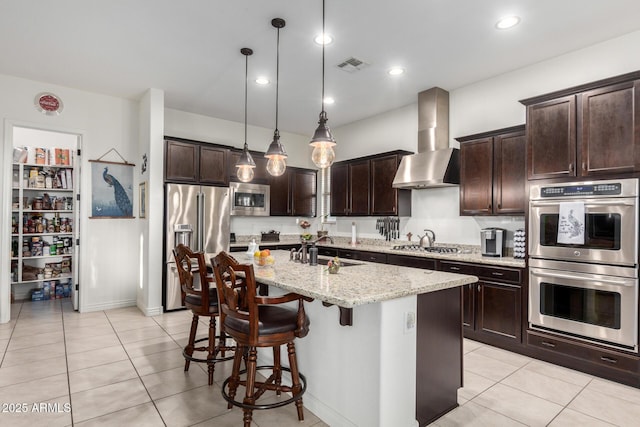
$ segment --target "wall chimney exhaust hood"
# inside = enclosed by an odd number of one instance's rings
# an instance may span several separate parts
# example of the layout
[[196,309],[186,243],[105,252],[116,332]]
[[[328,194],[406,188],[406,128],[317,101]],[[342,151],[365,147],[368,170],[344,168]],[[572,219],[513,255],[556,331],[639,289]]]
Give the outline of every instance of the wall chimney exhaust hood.
[[460,165],[458,148],[449,148],[449,93],[441,88],[435,87],[418,94],[418,154],[403,156],[392,185],[396,188],[418,189],[459,185]]

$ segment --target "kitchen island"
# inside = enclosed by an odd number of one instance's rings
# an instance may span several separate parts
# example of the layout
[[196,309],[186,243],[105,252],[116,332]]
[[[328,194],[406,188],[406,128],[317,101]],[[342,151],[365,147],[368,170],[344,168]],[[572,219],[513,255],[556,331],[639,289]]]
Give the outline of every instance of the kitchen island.
[[[478,280],[473,276],[358,261],[341,268],[338,274],[329,274],[325,265],[311,266],[290,261],[287,251],[273,251],[275,266],[266,268],[256,267],[256,279],[261,284],[270,286],[270,294],[293,292],[314,298],[315,302],[304,304],[311,321],[310,334],[296,342],[300,370],[307,377],[307,391],[304,397],[305,406],[331,426],[423,426],[457,406],[457,389],[462,386],[462,355],[461,286]],[[336,308],[327,305],[353,309],[353,326],[341,326],[337,320]],[[260,358],[270,359],[270,352],[261,352]]]

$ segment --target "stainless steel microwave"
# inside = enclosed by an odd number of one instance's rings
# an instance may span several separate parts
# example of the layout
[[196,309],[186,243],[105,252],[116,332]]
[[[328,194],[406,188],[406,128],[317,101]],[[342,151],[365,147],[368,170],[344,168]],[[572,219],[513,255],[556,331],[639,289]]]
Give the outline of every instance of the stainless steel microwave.
[[266,185],[247,183],[232,182],[230,185],[231,198],[230,209],[231,216],[268,216],[270,213],[270,186]]

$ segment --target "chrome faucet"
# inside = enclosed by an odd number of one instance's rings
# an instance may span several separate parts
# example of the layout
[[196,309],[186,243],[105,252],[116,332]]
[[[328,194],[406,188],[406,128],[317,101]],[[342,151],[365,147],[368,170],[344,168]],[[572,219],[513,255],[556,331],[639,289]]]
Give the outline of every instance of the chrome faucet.
[[424,243],[424,239],[427,239],[428,245],[428,247],[432,247],[436,241],[436,237],[434,231],[429,229],[425,229],[425,235],[423,236],[419,236],[420,238],[419,244],[421,247],[425,247]]
[[329,239],[330,243],[333,244],[334,244],[333,238],[328,235],[324,235],[311,242],[309,242],[313,245],[314,245],[318,242],[324,239]]

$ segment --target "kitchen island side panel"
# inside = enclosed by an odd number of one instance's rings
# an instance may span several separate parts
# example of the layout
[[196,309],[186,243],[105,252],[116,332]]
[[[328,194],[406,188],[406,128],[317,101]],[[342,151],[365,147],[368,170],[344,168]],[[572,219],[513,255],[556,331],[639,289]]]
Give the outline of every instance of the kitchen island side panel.
[[462,357],[463,353],[462,328],[462,288],[451,288],[443,290],[418,295],[417,308],[416,388],[416,417],[421,427],[426,425],[458,406],[457,399],[457,391],[462,385]]

